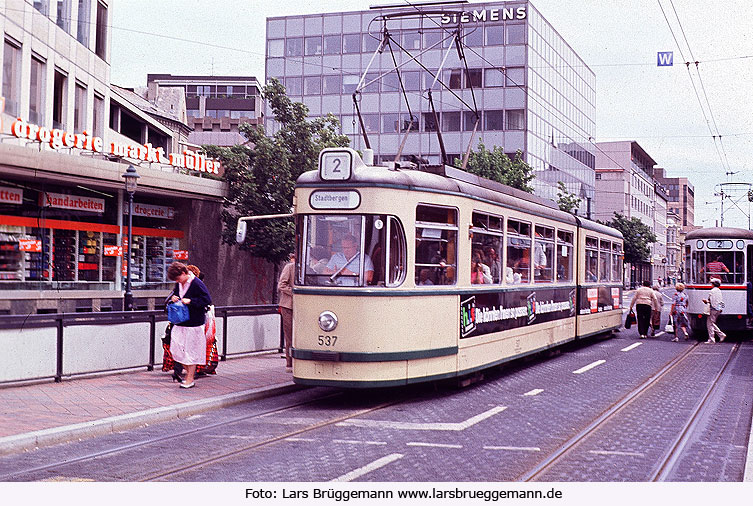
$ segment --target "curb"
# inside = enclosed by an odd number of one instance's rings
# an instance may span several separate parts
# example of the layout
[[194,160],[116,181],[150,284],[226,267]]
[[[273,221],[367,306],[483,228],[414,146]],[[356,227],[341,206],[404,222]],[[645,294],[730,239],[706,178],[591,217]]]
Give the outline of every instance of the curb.
[[0,438],[0,456],[70,441],[76,439],[90,438],[130,429],[150,423],[158,423],[183,418],[207,411],[245,402],[288,393],[304,388],[291,382],[278,384],[184,403],[125,414],[92,421],[36,431]]

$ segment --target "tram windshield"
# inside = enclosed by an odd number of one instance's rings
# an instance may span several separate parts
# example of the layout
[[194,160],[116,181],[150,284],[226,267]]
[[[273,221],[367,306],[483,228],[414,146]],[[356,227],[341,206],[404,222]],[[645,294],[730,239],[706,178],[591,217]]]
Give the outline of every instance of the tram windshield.
[[301,247],[302,253],[299,265],[298,284],[308,286],[396,286],[404,282],[406,270],[406,247],[405,236],[402,225],[396,217],[384,215],[310,215],[302,217],[303,243]]
[[718,278],[724,283],[741,284],[745,282],[745,268],[744,253],[741,251],[692,251],[692,267],[691,272],[694,282],[703,283],[709,283],[712,278]]

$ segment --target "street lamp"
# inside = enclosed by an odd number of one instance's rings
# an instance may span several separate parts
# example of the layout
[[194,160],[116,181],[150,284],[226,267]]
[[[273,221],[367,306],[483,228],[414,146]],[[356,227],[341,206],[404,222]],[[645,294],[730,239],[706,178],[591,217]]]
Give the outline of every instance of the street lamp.
[[126,290],[124,296],[124,310],[129,311],[133,311],[133,297],[131,289],[131,259],[132,237],[132,225],[133,203],[133,197],[137,187],[140,176],[132,165],[130,165],[122,176],[125,180],[125,189],[128,194],[129,201],[128,206],[128,240],[126,262]]

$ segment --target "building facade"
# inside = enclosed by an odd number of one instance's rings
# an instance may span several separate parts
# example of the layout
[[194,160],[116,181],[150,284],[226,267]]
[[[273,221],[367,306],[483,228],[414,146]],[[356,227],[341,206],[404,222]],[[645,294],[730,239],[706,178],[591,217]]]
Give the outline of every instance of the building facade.
[[[499,147],[513,159],[518,150],[535,171],[534,190],[541,196],[556,200],[557,184],[561,180],[569,191],[584,200],[579,213],[584,214],[594,194],[595,149],[591,141],[595,134],[595,74],[530,2],[498,2],[472,3],[462,1],[376,7],[369,10],[267,18],[266,79],[277,78],[284,84],[290,97],[307,105],[311,116],[336,115],[355,149],[366,148],[365,133],[378,162],[391,162],[400,153],[404,159],[410,156],[439,164],[441,149],[436,131],[440,129],[447,159],[451,162],[482,141],[488,149]],[[463,42],[464,61],[451,41],[456,33]],[[268,132],[276,129],[268,109],[265,121]],[[377,51],[387,32],[391,35],[389,45]],[[436,118],[427,99],[430,91],[436,110]],[[357,117],[356,105],[361,112],[363,124]]]
[[676,177],[667,177],[665,169],[661,168],[655,168],[655,175],[656,179],[661,182],[668,192],[670,209],[678,215],[680,220],[679,224],[684,234],[697,228],[694,223],[694,187],[688,178]]
[[[163,109],[130,90],[110,84],[110,18],[113,1],[95,0],[7,1],[0,10],[0,29],[3,39],[0,105],[5,104],[0,117],[0,314],[122,310],[126,268],[129,261],[136,309],[152,309],[162,304],[170,284],[165,270],[174,259],[200,266],[217,305],[244,304],[271,300],[272,268],[221,242],[221,209],[226,186],[217,176],[219,164],[193,149],[186,139],[190,128],[182,119],[186,112]],[[133,201],[131,256],[127,261],[127,230],[129,202],[122,175],[133,164],[140,176]]]
[[261,123],[262,117],[261,86],[255,77],[224,76],[174,76],[170,74],[148,74],[146,99],[152,102],[157,102],[176,90],[182,90],[185,97],[185,105],[188,125],[192,128],[187,141],[195,146],[210,144],[221,146],[230,146],[244,143],[247,139],[239,133],[239,124],[246,123],[254,125]]

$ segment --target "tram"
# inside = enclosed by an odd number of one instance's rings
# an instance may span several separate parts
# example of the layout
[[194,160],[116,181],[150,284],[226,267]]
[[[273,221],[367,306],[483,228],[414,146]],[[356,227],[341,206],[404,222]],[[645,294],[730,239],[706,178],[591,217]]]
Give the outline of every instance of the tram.
[[318,170],[302,174],[296,182],[294,205],[297,259],[294,293],[293,376],[297,384],[357,388],[386,387],[467,376],[493,366],[597,334],[608,334],[621,325],[623,241],[619,231],[559,210],[552,202],[448,166],[421,168],[369,166],[350,148],[329,148],[321,151]]
[[706,323],[705,316],[708,312],[707,305],[703,303],[712,287],[710,281],[713,277],[720,279],[725,306],[716,323],[724,332],[749,331],[753,330],[753,231],[743,229],[718,227],[697,229],[690,232],[686,235],[685,257],[688,303],[688,313],[691,330],[706,336]]

